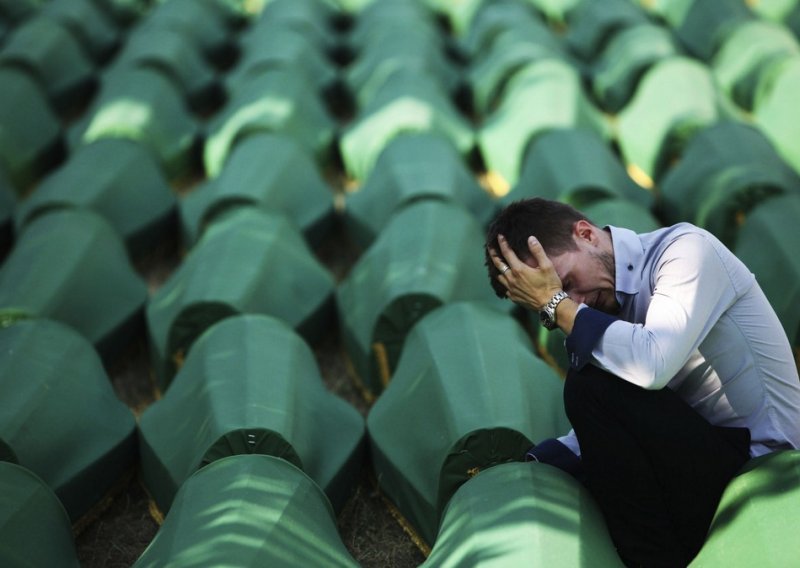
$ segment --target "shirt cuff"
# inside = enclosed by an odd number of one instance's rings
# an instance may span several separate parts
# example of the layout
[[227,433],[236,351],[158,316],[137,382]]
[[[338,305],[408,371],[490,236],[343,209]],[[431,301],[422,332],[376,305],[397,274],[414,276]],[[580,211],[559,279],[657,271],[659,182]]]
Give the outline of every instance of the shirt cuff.
[[565,344],[571,367],[576,370],[582,369],[591,359],[591,353],[608,327],[618,319],[615,317],[587,306],[587,308],[579,310],[576,315],[571,334],[566,339]]
[[581,460],[566,446],[556,439],[547,439],[529,449],[525,456],[525,461],[535,461],[547,464],[556,467],[569,474],[582,482],[584,474]]

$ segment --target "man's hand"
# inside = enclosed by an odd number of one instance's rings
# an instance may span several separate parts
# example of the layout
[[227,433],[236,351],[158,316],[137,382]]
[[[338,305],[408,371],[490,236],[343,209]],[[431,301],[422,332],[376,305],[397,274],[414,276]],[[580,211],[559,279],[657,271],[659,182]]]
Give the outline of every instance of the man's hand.
[[498,238],[499,254],[497,249],[491,248],[489,252],[493,262],[500,273],[498,279],[508,290],[506,297],[516,303],[539,312],[556,293],[562,289],[562,283],[553,265],[538,240],[533,237],[528,238],[528,248],[535,267],[520,260],[508,244],[505,238],[501,234]]

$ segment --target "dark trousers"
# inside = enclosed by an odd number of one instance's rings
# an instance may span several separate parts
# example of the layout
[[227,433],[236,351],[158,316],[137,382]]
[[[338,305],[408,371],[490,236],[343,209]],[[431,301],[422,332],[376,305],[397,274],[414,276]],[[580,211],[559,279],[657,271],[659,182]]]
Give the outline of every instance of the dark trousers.
[[587,487],[600,506],[619,554],[627,566],[686,566],[700,549],[725,487],[749,458],[750,432],[745,428],[727,428],[712,426],[670,389],[645,390],[588,364],[580,371],[569,371],[565,382],[564,395],[566,412],[580,444]]

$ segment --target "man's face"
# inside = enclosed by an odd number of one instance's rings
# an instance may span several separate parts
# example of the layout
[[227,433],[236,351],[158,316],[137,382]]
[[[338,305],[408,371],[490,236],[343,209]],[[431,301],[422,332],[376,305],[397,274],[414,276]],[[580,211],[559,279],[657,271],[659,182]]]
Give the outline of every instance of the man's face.
[[[549,256],[562,283],[562,288],[575,302],[584,303],[588,306],[610,314],[616,314],[619,310],[615,292],[615,268],[613,254],[601,251],[582,240],[576,239],[578,249],[565,252],[557,256]],[[524,261],[531,266],[535,266],[535,261],[531,258]]]

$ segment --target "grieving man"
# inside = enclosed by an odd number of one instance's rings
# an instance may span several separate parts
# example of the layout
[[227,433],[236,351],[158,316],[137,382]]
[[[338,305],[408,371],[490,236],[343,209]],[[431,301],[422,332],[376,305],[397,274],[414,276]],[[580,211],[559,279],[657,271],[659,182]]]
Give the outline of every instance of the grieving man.
[[724,489],[748,459],[774,451],[800,448],[800,381],[786,333],[750,270],[711,233],[685,222],[642,235],[618,227],[599,228],[576,209],[561,203],[535,198],[512,203],[498,214],[487,233],[486,260],[490,281],[497,295],[539,313],[544,327],[564,330],[570,365],[564,385],[564,405],[573,430],[561,438],[542,441],[529,451],[527,458],[562,468],[583,481],[601,508],[621,558],[629,566],[686,566],[701,548]]

